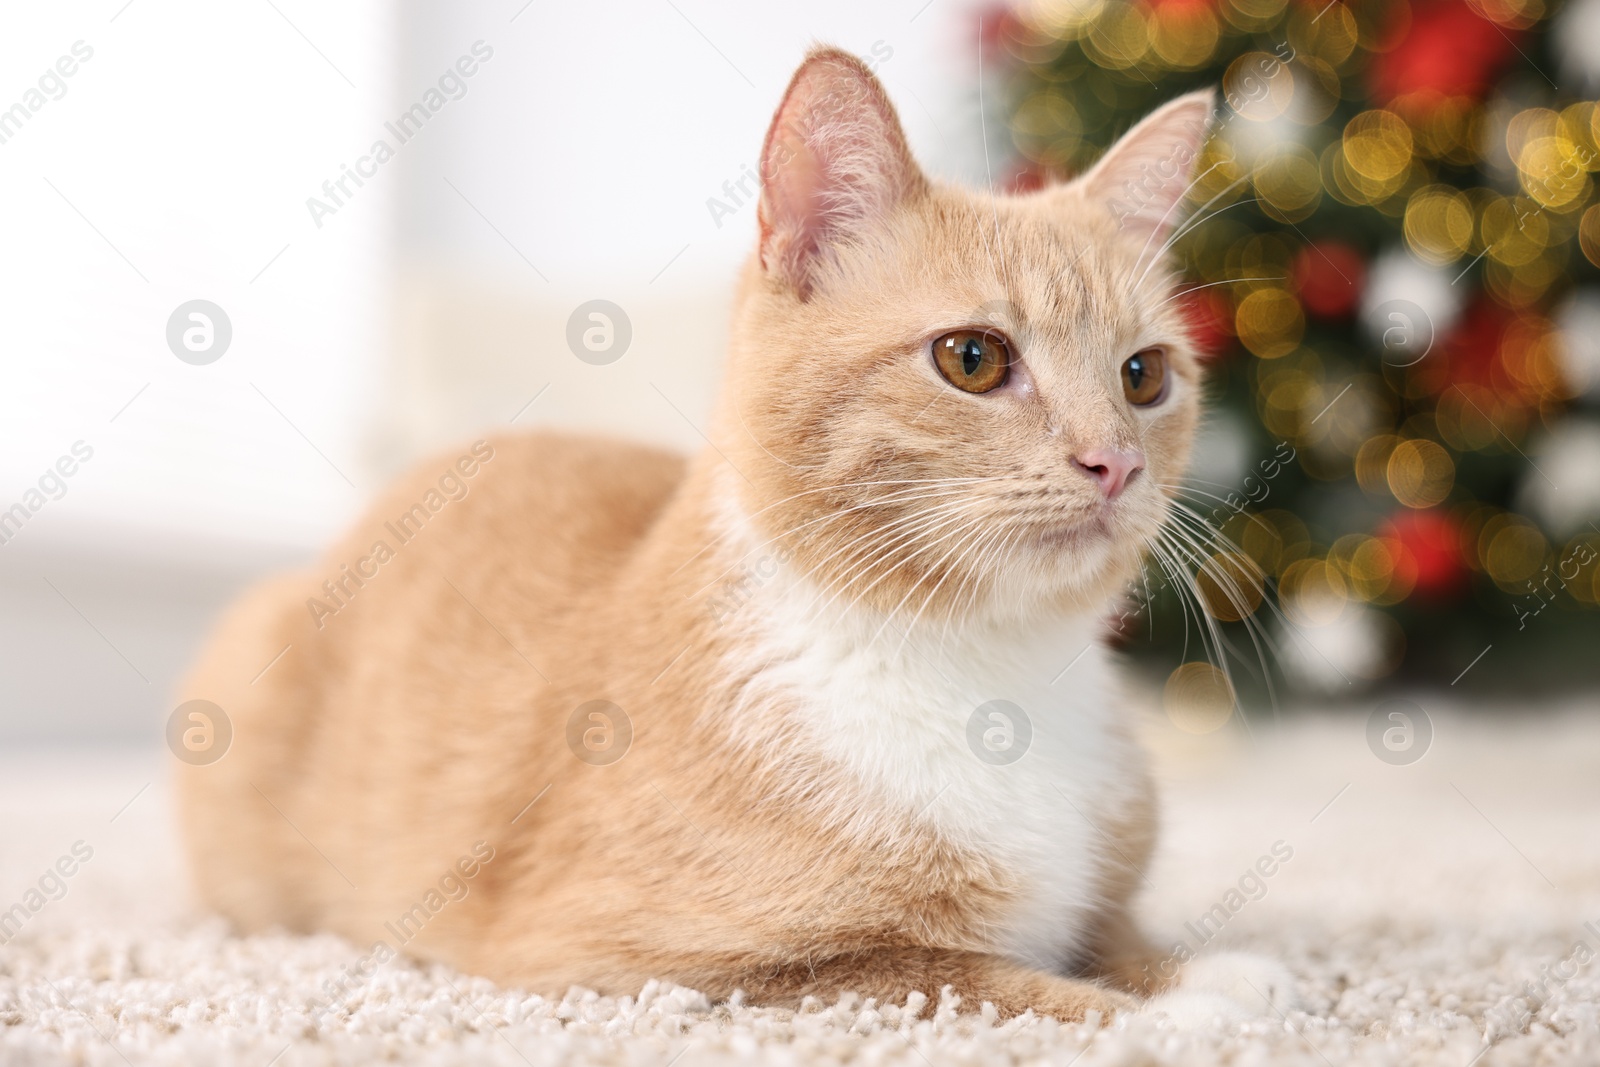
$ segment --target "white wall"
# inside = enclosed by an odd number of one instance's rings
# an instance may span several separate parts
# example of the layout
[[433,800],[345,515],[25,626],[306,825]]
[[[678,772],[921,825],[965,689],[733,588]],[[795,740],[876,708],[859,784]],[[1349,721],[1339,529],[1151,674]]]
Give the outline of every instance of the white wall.
[[[340,469],[354,472],[367,395],[385,339],[374,330],[389,251],[388,192],[380,188],[322,232],[311,227],[304,201],[354,148],[365,143],[391,80],[391,34],[377,0],[334,6],[283,0],[277,6],[329,57],[326,61],[271,5],[116,0],[86,5],[15,5],[0,40],[0,108],[22,100],[39,76],[80,41],[94,53],[66,83],[65,96],[48,102],[0,147],[0,195],[9,208],[0,276],[5,389],[0,389],[0,507],[8,506],[77,439],[95,449],[62,499],[50,502],[0,554],[72,531],[131,530],[162,536],[306,541],[355,508],[360,496],[287,424],[285,415]],[[233,322],[233,344],[220,360],[204,368],[180,362],[165,345],[166,319],[179,304],[199,296],[220,304]]]
[[[386,264],[390,260],[392,192],[377,187],[335,225],[314,229],[303,202],[369,135],[392,81],[393,34],[378,0],[329,6],[294,0],[227,5],[173,0],[10,5],[0,45],[0,108],[38,103],[0,145],[0,198],[7,206],[0,289],[0,507],[41,505],[0,547],[0,739],[96,739],[154,734],[179,672],[212,614],[249,574],[284,562],[286,546],[307,545],[350,517],[368,490],[359,453],[382,355]],[[176,306],[197,297],[220,304],[233,324],[231,347],[207,367],[181,362],[166,346],[166,322]],[[58,486],[37,481],[80,440],[93,456]],[[79,42],[80,66],[60,84],[37,81]]]

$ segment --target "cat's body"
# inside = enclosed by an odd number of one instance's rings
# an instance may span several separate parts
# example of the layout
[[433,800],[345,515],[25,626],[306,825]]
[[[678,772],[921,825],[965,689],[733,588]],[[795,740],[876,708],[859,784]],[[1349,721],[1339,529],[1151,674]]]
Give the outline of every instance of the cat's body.
[[[373,519],[330,553],[332,575],[384,539],[396,554],[318,629],[306,600],[332,603],[319,572],[282,581],[240,606],[190,687],[229,711],[236,737],[223,762],[188,771],[189,813],[201,883],[212,903],[250,927],[331,928],[364,945],[413,928],[393,925],[479,840],[495,850],[463,900],[447,904],[406,947],[506,981],[559,992],[572,983],[622,993],[663,975],[722,996],[765,976],[789,993],[783,964],[843,957],[894,940],[994,952],[1062,972],[1094,961],[1094,932],[1119,914],[1135,876],[1099,839],[1098,825],[1137,863],[1146,855],[1151,827],[1142,762],[1122,720],[1081,704],[1107,691],[1105,653],[1094,645],[1051,687],[1094,629],[1077,619],[994,661],[987,645],[954,654],[947,638],[938,674],[917,665],[939,650],[937,630],[906,644],[886,631],[874,641],[865,619],[810,629],[742,595],[795,602],[809,596],[802,579],[761,566],[735,535],[709,549],[673,535],[715,521],[715,487],[727,469],[609,443],[536,435],[494,440],[469,489],[402,547],[386,525],[421,498],[455,457],[443,457],[377,505]],[[1026,757],[1009,766],[980,762],[967,745],[968,718],[980,704],[1001,697],[1028,709],[1035,735]],[[615,764],[584,763],[568,745],[571,712],[595,698],[613,701],[632,720],[632,744]],[[479,551],[486,532],[527,552]],[[250,682],[287,643],[291,650],[254,684]]]
[[[379,940],[507,982],[554,993],[574,984],[620,995],[655,977],[781,1004],[847,989],[893,999],[950,985],[965,998],[1074,1018],[1129,1002],[1102,983],[1150,994],[1165,984],[1127,912],[1154,840],[1154,796],[1098,634],[1101,613],[1166,513],[1159,482],[1180,474],[1197,408],[1198,370],[1170,302],[1127,303],[1160,229],[1121,232],[1093,181],[1024,198],[989,198],[929,185],[913,168],[881,91],[854,59],[823,51],[798,74],[767,142],[762,250],[742,277],[727,386],[706,450],[688,462],[650,449],[550,435],[503,437],[422,466],[329,556],[323,570],[264,586],[233,611],[186,688],[232,717],[233,747],[219,763],[183,768],[184,811],[198,880],[206,900],[244,926],[338,930],[364,946]],[[934,371],[926,341],[964,323],[1010,330],[1017,351],[992,392],[954,383],[985,371],[990,334],[961,335],[965,362]],[[1130,409],[1115,369],[1130,351],[1171,362],[1165,394]],[[1152,129],[1194,153],[1208,104],[1191,97]]]

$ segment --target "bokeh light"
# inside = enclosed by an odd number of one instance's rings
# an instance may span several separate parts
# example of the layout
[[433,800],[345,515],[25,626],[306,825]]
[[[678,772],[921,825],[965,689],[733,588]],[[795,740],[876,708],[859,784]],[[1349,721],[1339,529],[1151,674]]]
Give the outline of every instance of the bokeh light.
[[[1548,0],[1448,0],[1369,5],[1265,0],[1037,0],[1050,44],[1034,43],[1012,135],[1032,163],[1079,171],[1138,113],[1191,88],[1219,86],[1223,102],[1198,162],[1190,203],[1208,214],[1175,244],[1189,286],[1208,286],[1180,298],[1209,364],[1226,447],[1201,457],[1248,456],[1243,475],[1195,469],[1208,500],[1247,503],[1212,514],[1224,537],[1196,553],[1197,606],[1219,627],[1270,624],[1274,596],[1288,620],[1347,650],[1366,649],[1342,668],[1353,678],[1435,668],[1520,628],[1514,605],[1536,579],[1568,610],[1560,625],[1600,643],[1600,565],[1554,580],[1573,543],[1572,516],[1586,515],[1600,544],[1600,491],[1578,504],[1584,464],[1571,458],[1576,427],[1600,422],[1600,165],[1600,103],[1575,90],[1597,88],[1546,62],[1557,32]],[[1556,490],[1542,468],[1551,449],[1576,471]]]
[[1198,735],[1212,733],[1225,725],[1232,716],[1236,700],[1232,685],[1226,674],[1208,662],[1192,661],[1182,664],[1170,673],[1163,691],[1163,705],[1171,722],[1184,732]]
[[1426,439],[1401,440],[1390,453],[1387,464],[1387,483],[1396,500],[1408,507],[1421,509],[1436,506],[1447,497],[1453,485],[1456,468],[1448,452],[1436,442]]

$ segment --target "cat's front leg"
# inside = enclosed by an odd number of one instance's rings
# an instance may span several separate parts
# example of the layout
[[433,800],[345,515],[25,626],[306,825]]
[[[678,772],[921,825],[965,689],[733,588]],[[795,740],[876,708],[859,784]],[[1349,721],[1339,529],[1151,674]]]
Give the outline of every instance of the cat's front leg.
[[1102,1025],[1117,1014],[1137,1009],[1140,1002],[1132,996],[1093,982],[1066,978],[1024,966],[988,953],[917,946],[886,946],[821,960],[801,962],[743,976],[738,983],[756,1003],[797,1005],[806,995],[831,1000],[846,991],[892,1003],[902,1003],[910,992],[920,992],[936,1003],[944,986],[949,986],[969,1010],[985,1002],[992,1003],[1003,1018],[1030,1011],[1066,1022],[1081,1022],[1096,1013]]
[[1086,976],[1142,998],[1157,996],[1173,986],[1181,974],[1182,962],[1169,954],[1164,954],[1146,938],[1125,908],[1117,907],[1102,914],[1090,943],[1088,961],[1082,969]]

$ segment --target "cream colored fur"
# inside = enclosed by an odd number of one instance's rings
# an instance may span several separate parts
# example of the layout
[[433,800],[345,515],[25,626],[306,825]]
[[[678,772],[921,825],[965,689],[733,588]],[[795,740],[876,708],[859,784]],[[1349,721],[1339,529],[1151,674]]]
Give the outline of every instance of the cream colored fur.
[[[246,928],[333,929],[363,942],[393,941],[398,916],[412,915],[401,949],[535,989],[631,993],[654,977],[779,1004],[846,989],[888,999],[950,986],[966,998],[1073,1019],[1125,1009],[1160,986],[1129,910],[1154,838],[1154,800],[1097,624],[1167,515],[1165,490],[1182,476],[1200,400],[1200,369],[1175,306],[1163,247],[1208,118],[1209,94],[1185,96],[1144,121],[1084,178],[1024,197],[997,197],[931,183],[914,165],[883,89],[853,57],[823,49],[805,61],[778,110],[763,157],[762,241],[740,281],[728,370],[708,449],[689,460],[614,442],[548,435],[503,436],[426,464],[387,495],[318,569],[258,588],[224,622],[185,691],[223,706],[236,732],[221,762],[183,769],[184,816],[195,874],[207,901]],[[1004,330],[1016,359],[1004,386],[974,395],[945,382],[929,354],[933,338],[956,329]],[[997,766],[972,747],[968,722],[996,699],[1023,709],[1032,737],[1020,760]],[[1164,352],[1170,381],[1160,404],[1131,406],[1119,378],[1124,360],[1152,346]],[[1101,449],[1137,450],[1144,467],[1110,500],[1081,458]],[[468,853],[480,858],[469,895],[416,912],[417,902]],[[1114,208],[1153,161],[1179,174],[1142,192],[1139,213]],[[1245,962],[1234,969],[1286,988],[1271,967]],[[422,528],[395,545],[393,521],[413,514]]]

